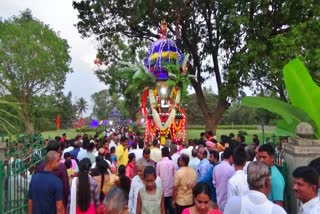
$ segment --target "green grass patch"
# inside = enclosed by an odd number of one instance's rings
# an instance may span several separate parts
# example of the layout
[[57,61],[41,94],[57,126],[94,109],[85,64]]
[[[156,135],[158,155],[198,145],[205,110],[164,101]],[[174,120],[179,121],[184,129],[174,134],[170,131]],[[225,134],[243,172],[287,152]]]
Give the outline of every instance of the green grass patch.
[[67,139],[71,139],[76,137],[78,133],[79,134],[82,134],[80,135],[87,134],[92,136],[96,133],[94,131],[90,132],[80,132],[75,129],[64,129],[66,130],[61,130],[49,131],[43,132],[41,133],[44,138],[47,139],[53,139],[57,136],[63,137],[61,136],[63,135],[61,134],[66,133],[67,137]]
[[[252,142],[252,136],[253,134],[257,134],[260,140],[261,143],[263,139],[268,138],[273,138],[273,130],[266,130],[264,135],[263,137],[262,131],[258,129],[254,130],[250,129],[217,129],[217,139],[219,140],[221,135],[228,135],[233,132],[236,136],[239,132],[240,131],[248,133],[245,135],[246,139],[246,143],[251,144]],[[81,134],[82,135],[86,133],[87,134],[93,136],[95,133],[95,131],[87,132],[79,132],[75,129],[65,129],[67,130],[51,131],[43,132],[42,135],[45,138],[49,138],[53,139],[56,136],[62,136],[63,132],[67,134],[67,138],[70,139],[74,138],[77,134]],[[190,129],[190,127],[186,130],[187,134],[187,139],[199,139],[201,134],[199,133],[204,132],[204,128],[202,125],[202,129],[194,128],[196,129]],[[277,138],[276,141],[280,141]]]
[[[220,140],[220,136],[223,135],[227,135],[228,137],[230,133],[237,135],[239,131],[245,131],[247,134],[248,135],[244,135],[246,139],[246,143],[249,144],[253,143],[252,142],[252,138],[253,134],[257,134],[261,144],[263,140],[264,139],[268,138],[272,139],[273,137],[273,130],[271,130],[265,131],[264,136],[261,130],[245,130],[227,129],[217,129],[217,140]],[[187,131],[186,129],[188,139],[199,139],[200,137],[200,133],[204,131],[203,130],[189,129]],[[279,141],[277,137],[275,140],[277,142]]]

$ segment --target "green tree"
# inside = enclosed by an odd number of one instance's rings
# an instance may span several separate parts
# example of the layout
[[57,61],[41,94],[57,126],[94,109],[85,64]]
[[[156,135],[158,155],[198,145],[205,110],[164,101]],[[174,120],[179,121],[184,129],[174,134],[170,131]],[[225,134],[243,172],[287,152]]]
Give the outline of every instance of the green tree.
[[93,102],[93,111],[92,113],[93,117],[94,117],[100,120],[103,119],[108,119],[110,113],[113,108],[113,107],[117,107],[118,110],[119,108],[119,104],[120,100],[119,99],[119,95],[116,94],[110,95],[108,90],[102,90],[90,96]]
[[317,38],[320,33],[319,21],[320,9],[320,2],[312,0],[303,1],[301,0],[296,1],[284,0],[279,1],[273,0],[271,1],[250,1],[250,7],[249,11],[250,17],[248,24],[249,29],[248,34],[247,44],[249,52],[243,57],[243,61],[247,62],[247,68],[251,73],[250,80],[252,88],[258,95],[262,92],[266,95],[276,95],[282,100],[287,101],[287,94],[284,83],[282,69],[288,62],[298,56],[305,63],[314,79],[319,83],[320,77],[319,69],[320,63],[320,42]]
[[[182,105],[186,110],[187,117],[188,123],[189,124],[201,125],[205,125],[204,118],[204,117],[201,111],[199,111],[199,108],[197,104],[197,96],[194,92],[193,94],[188,95],[188,100],[184,103],[182,103]],[[204,91],[204,95],[206,103],[209,107],[210,108],[214,108],[216,105],[218,101],[218,96],[216,95],[211,91]]]
[[19,108],[25,128],[28,133],[33,133],[34,131],[31,117],[33,96],[39,94],[43,94],[48,91],[52,92],[59,91],[63,88],[67,73],[71,72],[70,65],[69,47],[66,41],[60,38],[58,34],[48,27],[49,26],[32,17],[30,10],[26,10],[18,17],[15,16],[9,19],[0,22],[0,39],[1,43],[0,48],[0,87],[7,93],[11,94],[19,104]]
[[32,106],[32,118],[34,126],[35,132],[39,132],[51,130],[56,130],[56,118],[58,114],[60,114],[61,124],[61,128],[64,129],[72,127],[72,125],[76,118],[76,106],[72,104],[71,99],[72,101],[72,95],[70,91],[66,96],[62,93],[58,93],[54,95],[48,95],[34,96]]
[[57,98],[56,103],[56,104],[59,108],[59,113],[61,117],[61,128],[63,129],[67,129],[72,127],[73,125],[73,123],[76,119],[77,108],[75,107],[77,106],[72,103],[72,94],[70,90],[67,95],[65,95],[61,92],[57,93],[56,98]]
[[34,127],[35,132],[38,132],[50,130],[55,130],[56,122],[55,124],[56,117],[59,112],[59,108],[56,104],[56,97],[53,95],[42,95],[40,96],[33,96],[32,103],[32,119]]
[[[166,19],[168,23],[169,34],[174,35],[177,42],[183,52],[190,53],[191,63],[188,73],[196,75],[197,81],[192,80],[192,85],[197,95],[197,103],[202,114],[206,125],[206,129],[215,131],[217,125],[225,111],[229,108],[232,101],[240,95],[240,89],[253,83],[258,84],[252,86],[255,91],[263,90],[267,87],[259,81],[282,87],[283,81],[274,72],[269,75],[270,69],[282,68],[281,64],[285,57],[296,54],[299,50],[309,54],[302,54],[310,57],[319,52],[314,51],[316,42],[311,42],[306,45],[300,30],[308,30],[313,32],[306,37],[314,40],[312,36],[318,35],[318,17],[319,3],[313,0],[305,1],[274,0],[268,1],[262,0],[256,1],[232,0],[220,1],[207,0],[195,1],[175,1],[171,0],[155,1],[111,1],[84,0],[72,3],[79,13],[78,17],[80,20],[77,24],[79,32],[84,36],[90,36],[95,35],[102,44],[98,51],[108,62],[117,60],[119,53],[119,47],[114,41],[115,35],[132,45],[139,41],[153,40],[157,38],[157,29],[162,19]],[[202,85],[211,75],[218,89],[218,102],[214,108],[210,108],[206,102]],[[269,40],[273,46],[271,50],[276,50],[275,54],[269,51]],[[295,45],[295,39],[299,35],[299,42]],[[298,11],[300,5],[303,11]],[[308,28],[309,21],[312,28]]]
[[[139,105],[141,91],[138,91],[137,88],[131,88],[128,91],[127,89],[132,82],[132,78],[134,74],[133,72],[120,72],[117,64],[113,63],[108,69],[104,70],[95,70],[96,74],[100,81],[104,82],[105,84],[109,86],[107,93],[112,96],[116,96],[118,98],[123,98],[124,105],[127,110],[127,112],[132,120],[136,120],[136,114],[138,113],[140,104]],[[112,104],[117,104],[116,102]],[[116,107],[119,109],[119,106]],[[111,111],[112,107],[110,110]]]
[[83,117],[83,113],[85,113],[88,109],[88,104],[86,100],[82,97],[81,98],[80,97],[76,103],[76,105],[77,113]]
[[[139,111],[139,105],[140,97],[142,90],[145,86],[141,88],[142,87],[131,87],[128,89],[129,86],[132,86],[134,73],[132,69],[129,67],[124,71],[120,71],[119,66],[119,61],[115,61],[111,60],[109,64],[110,59],[106,59],[105,55],[100,52],[104,50],[99,50],[98,58],[99,57],[104,60],[107,60],[108,65],[106,69],[102,68],[95,70],[95,73],[100,81],[105,83],[108,87],[108,94],[114,96],[115,93],[123,99],[123,108],[117,107],[119,110],[123,109],[121,113],[123,116],[126,115],[131,119],[135,121],[137,114]],[[138,47],[143,44],[141,43],[126,46],[119,38],[120,37],[114,36],[114,42],[118,48],[117,59],[115,60],[119,60],[133,63],[137,63],[142,56],[145,51]],[[125,107],[126,111],[123,111]]]

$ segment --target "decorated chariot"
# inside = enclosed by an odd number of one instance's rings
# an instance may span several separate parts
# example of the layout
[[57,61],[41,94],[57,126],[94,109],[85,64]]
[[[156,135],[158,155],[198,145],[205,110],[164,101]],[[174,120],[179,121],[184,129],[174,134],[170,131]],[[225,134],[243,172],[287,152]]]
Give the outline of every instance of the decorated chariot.
[[185,110],[181,106],[182,87],[186,90],[186,86],[184,84],[188,81],[187,68],[187,57],[178,48],[175,42],[171,39],[167,39],[167,25],[165,21],[161,22],[160,34],[160,38],[151,44],[147,57],[145,61],[145,65],[149,72],[153,74],[156,80],[154,87],[145,88],[142,94],[140,112],[146,124],[145,129],[145,141],[149,142],[160,137],[161,146],[165,144],[166,139],[170,139],[172,143],[179,143],[186,140],[186,124],[187,120]]

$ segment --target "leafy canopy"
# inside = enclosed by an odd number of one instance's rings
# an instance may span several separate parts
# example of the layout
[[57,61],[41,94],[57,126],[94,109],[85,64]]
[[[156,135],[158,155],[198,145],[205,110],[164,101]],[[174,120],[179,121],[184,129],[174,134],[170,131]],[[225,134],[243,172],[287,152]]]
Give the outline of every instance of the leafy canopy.
[[38,93],[45,92],[57,89],[58,90],[62,89],[67,73],[72,71],[69,66],[70,62],[70,57],[68,51],[69,47],[66,40],[60,38],[59,35],[52,30],[48,26],[32,17],[31,12],[27,10],[18,17],[13,17],[7,20],[0,22],[0,70],[0,85],[15,96],[31,96]]
[[[88,37],[94,35],[101,44],[98,51],[109,62],[119,60],[120,50],[118,43],[114,42],[116,38],[131,44],[135,47],[141,47],[144,42],[157,39],[157,29],[162,19],[166,19],[170,36],[174,35],[178,45],[182,52],[189,53],[191,61],[190,74],[196,75],[196,81],[191,81],[197,97],[199,108],[204,116],[205,121],[211,130],[219,122],[224,112],[230,107],[230,102],[238,97],[244,87],[249,86],[257,93],[262,92],[275,93],[284,100],[286,99],[281,70],[286,63],[295,56],[300,56],[311,68],[319,63],[319,42],[317,38],[320,33],[319,22],[320,2],[313,0],[299,1],[285,0],[249,0],[227,0],[221,1],[205,0],[193,1],[187,0],[183,1],[169,0],[132,1],[116,0],[107,1],[101,0],[84,0],[73,3],[74,8],[77,9],[79,21],[77,25],[78,30],[83,36]],[[205,101],[202,87],[204,82],[211,77],[217,88],[219,100],[215,108],[209,108]]]
[[0,87],[3,92],[7,94],[11,94],[19,104],[19,109],[21,113],[27,132],[32,134],[33,128],[31,119],[32,105],[32,96],[41,94],[60,92],[64,85],[66,78],[66,74],[72,71],[69,66],[70,64],[69,47],[66,40],[60,38],[58,34],[48,27],[49,26],[32,17],[30,10],[26,10],[18,17],[15,16],[4,21],[0,20]]

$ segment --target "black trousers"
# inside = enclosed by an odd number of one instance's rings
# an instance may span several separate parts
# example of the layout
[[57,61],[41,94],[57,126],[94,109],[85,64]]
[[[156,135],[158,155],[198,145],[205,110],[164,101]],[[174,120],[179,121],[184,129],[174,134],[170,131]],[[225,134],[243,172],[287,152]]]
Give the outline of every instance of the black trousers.
[[177,204],[176,205],[176,209],[175,207],[176,213],[177,214],[182,214],[182,212],[183,210],[192,206],[194,205],[190,204],[192,205],[182,206],[181,206]]
[[172,206],[172,196],[168,197],[164,197],[164,202],[166,214],[175,214],[175,210]]

